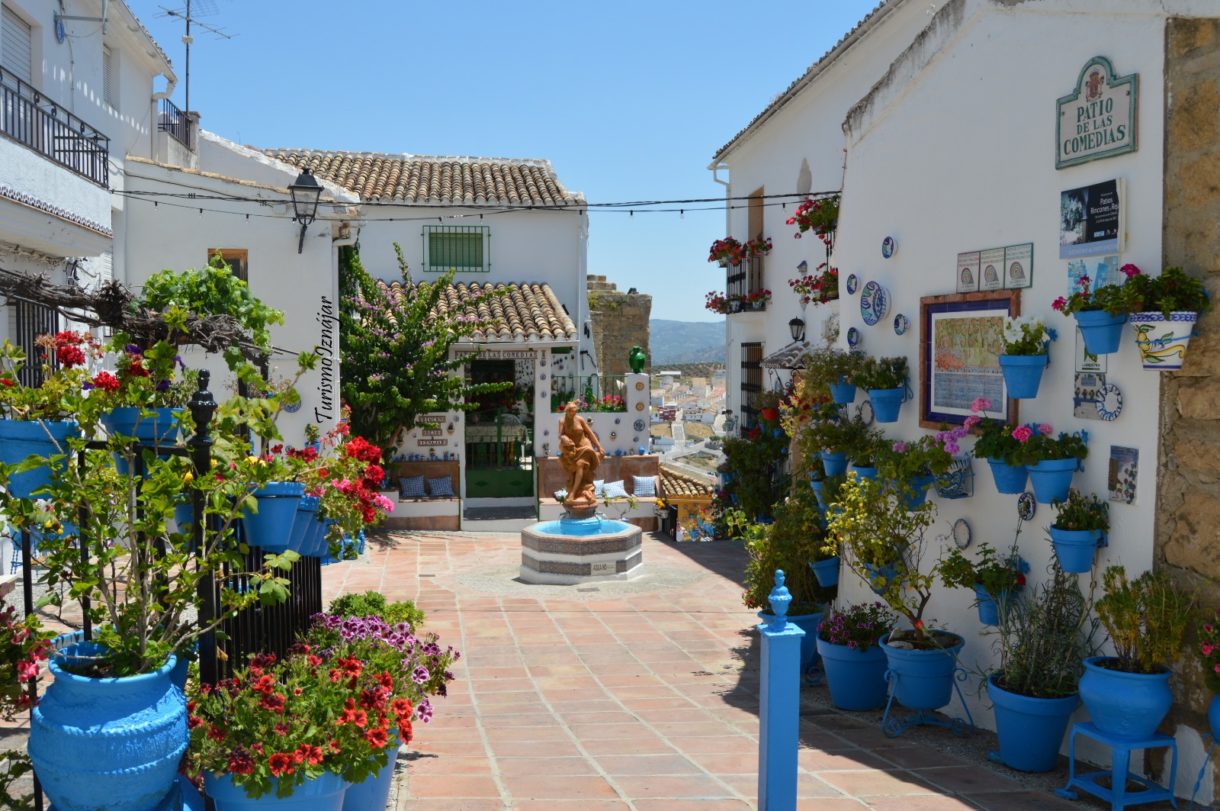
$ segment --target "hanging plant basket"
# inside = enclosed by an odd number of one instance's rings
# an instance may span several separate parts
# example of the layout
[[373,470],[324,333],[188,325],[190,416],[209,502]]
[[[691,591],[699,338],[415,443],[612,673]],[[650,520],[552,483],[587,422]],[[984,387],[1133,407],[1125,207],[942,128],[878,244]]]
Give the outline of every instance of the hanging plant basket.
[[872,405],[875,421],[879,423],[892,423],[897,422],[902,404],[905,400],[906,390],[902,387],[889,389],[868,389],[868,395]]
[[1016,399],[1031,399],[1037,396],[1044,371],[1049,362],[1049,355],[1010,355],[1000,354],[999,362],[1006,386],[1008,397]]
[[997,459],[988,458],[987,461],[990,468],[997,491],[1001,494],[1014,495],[1024,493],[1029,475],[1029,471],[1025,466],[1009,465]]
[[1170,312],[1168,319],[1162,312],[1138,312],[1131,314],[1130,319],[1134,329],[1136,345],[1140,353],[1143,367],[1150,370],[1167,371],[1177,370],[1181,368],[1198,316],[1196,312]]
[[1127,314],[1112,315],[1102,310],[1082,310],[1073,313],[1082,334],[1087,352],[1092,355],[1110,354],[1118,351],[1123,327],[1127,320]]
[[1066,500],[1071,486],[1072,478],[1079,465],[1079,460],[1075,458],[1043,460],[1027,468],[1037,502],[1045,504]]
[[1064,530],[1053,525],[1048,528],[1056,556],[1063,571],[1070,573],[1083,573],[1091,570],[1094,559],[1094,554],[1101,543],[1102,531],[1098,529],[1090,530]]

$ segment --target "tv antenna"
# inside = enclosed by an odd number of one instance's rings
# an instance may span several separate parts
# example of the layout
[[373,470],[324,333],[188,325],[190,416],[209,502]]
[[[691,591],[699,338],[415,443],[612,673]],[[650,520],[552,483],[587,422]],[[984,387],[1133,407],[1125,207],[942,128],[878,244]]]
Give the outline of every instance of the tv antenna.
[[159,6],[162,12],[159,16],[179,19],[184,22],[185,30],[182,38],[185,48],[184,86],[185,92],[185,111],[190,113],[190,54],[193,37],[191,32],[193,25],[219,38],[232,39],[234,35],[220,28],[199,21],[197,16],[210,16],[219,12],[215,0],[185,0],[184,8],[173,9],[163,6]]

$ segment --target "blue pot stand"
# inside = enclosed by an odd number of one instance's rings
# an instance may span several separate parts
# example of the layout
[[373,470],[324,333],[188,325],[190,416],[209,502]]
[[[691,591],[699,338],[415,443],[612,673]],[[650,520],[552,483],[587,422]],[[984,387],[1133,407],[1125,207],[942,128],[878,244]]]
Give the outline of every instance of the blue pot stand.
[[913,711],[901,718],[893,710],[896,693],[894,687],[899,675],[891,670],[886,670],[885,677],[890,686],[889,695],[881,721],[881,728],[884,735],[889,738],[897,738],[910,729],[919,726],[934,726],[948,729],[955,735],[962,736],[975,730],[972,715],[961,691],[960,683],[968,679],[969,675],[965,669],[959,666],[953,671],[953,689],[966,716],[965,720],[958,718],[945,718],[935,710],[921,710]]
[[[1133,750],[1168,748],[1172,757],[1168,782],[1171,787],[1176,784],[1178,754],[1175,737],[1159,733],[1143,739],[1122,738],[1105,733],[1089,722],[1077,722],[1072,725],[1069,735],[1069,764],[1068,785],[1055,791],[1058,796],[1071,800],[1078,799],[1080,790],[1110,803],[1112,811],[1118,811],[1129,806],[1165,801],[1177,808],[1174,792],[1141,776],[1129,774],[1129,757]],[[1112,750],[1112,764],[1109,771],[1101,770],[1076,774],[1076,737],[1083,734]],[[1132,792],[1125,790],[1128,782],[1138,783],[1143,789]],[[1098,777],[1109,777],[1111,788],[1105,788],[1097,782]]]

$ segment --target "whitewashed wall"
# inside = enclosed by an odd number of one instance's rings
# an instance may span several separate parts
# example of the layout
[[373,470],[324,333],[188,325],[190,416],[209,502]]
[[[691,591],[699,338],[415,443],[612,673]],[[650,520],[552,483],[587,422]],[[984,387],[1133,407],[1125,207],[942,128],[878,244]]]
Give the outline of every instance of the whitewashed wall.
[[[1033,288],[1022,291],[1022,313],[1044,318],[1060,332],[1038,398],[1021,401],[1020,420],[1052,423],[1056,430],[1088,430],[1091,452],[1074,486],[1106,498],[1110,445],[1139,448],[1140,464],[1135,504],[1111,503],[1110,546],[1101,552],[1096,571],[1116,562],[1135,575],[1152,566],[1158,447],[1158,373],[1142,370],[1129,326],[1119,352],[1108,356],[1108,379],[1123,390],[1125,408],[1113,423],[1073,417],[1074,321],[1051,310],[1051,300],[1067,293],[1067,262],[1058,258],[1059,192],[1118,177],[1126,182],[1126,247],[1120,258],[1153,273],[1160,270],[1162,215],[1162,143],[1164,15],[1143,2],[1113,2],[1109,14],[1095,13],[1095,4],[1065,0],[1003,7],[987,0],[950,3],[929,33],[848,121],[847,173],[835,259],[843,279],[850,273],[881,284],[892,296],[888,317],[875,327],[863,324],[857,295],[843,300],[842,327],[858,327],[869,355],[905,355],[913,371],[919,367],[919,297],[954,292],[956,253],[1029,241],[1034,243]],[[1109,57],[1118,75],[1139,74],[1139,151],[1055,171],[1056,99],[1072,91],[1083,64],[1097,54]],[[942,553],[950,523],[963,516],[973,525],[975,549],[980,540],[1002,549],[1011,544],[1017,523],[1016,497],[998,495],[986,464],[977,460],[974,498],[938,503],[939,523],[930,534],[926,566]],[[937,623],[967,638],[961,661],[968,668],[985,670],[996,664],[989,641],[980,631],[971,592],[938,588],[927,612]],[[1041,505],[1020,535],[1020,552],[1032,565],[1031,583],[1042,580],[1053,553],[1045,529],[1055,518],[1050,505]],[[917,402],[903,405],[899,424],[884,427],[888,437],[910,439],[920,434]],[[977,722],[991,727],[993,717],[972,687],[964,690]],[[870,593],[850,575],[839,593],[848,602],[872,598]],[[901,338],[892,329],[892,315],[907,314],[912,328]],[[880,245],[886,235],[897,239],[897,255],[882,260]],[[1198,735],[1187,729],[1179,737],[1197,755]]]

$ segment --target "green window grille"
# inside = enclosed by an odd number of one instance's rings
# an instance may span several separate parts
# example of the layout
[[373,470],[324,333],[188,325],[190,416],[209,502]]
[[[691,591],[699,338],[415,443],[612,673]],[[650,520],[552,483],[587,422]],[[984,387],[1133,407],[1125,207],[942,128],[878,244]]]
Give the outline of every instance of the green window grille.
[[490,237],[489,228],[485,226],[423,226],[423,268],[429,272],[446,272],[452,270],[463,272],[489,272],[489,249]]

